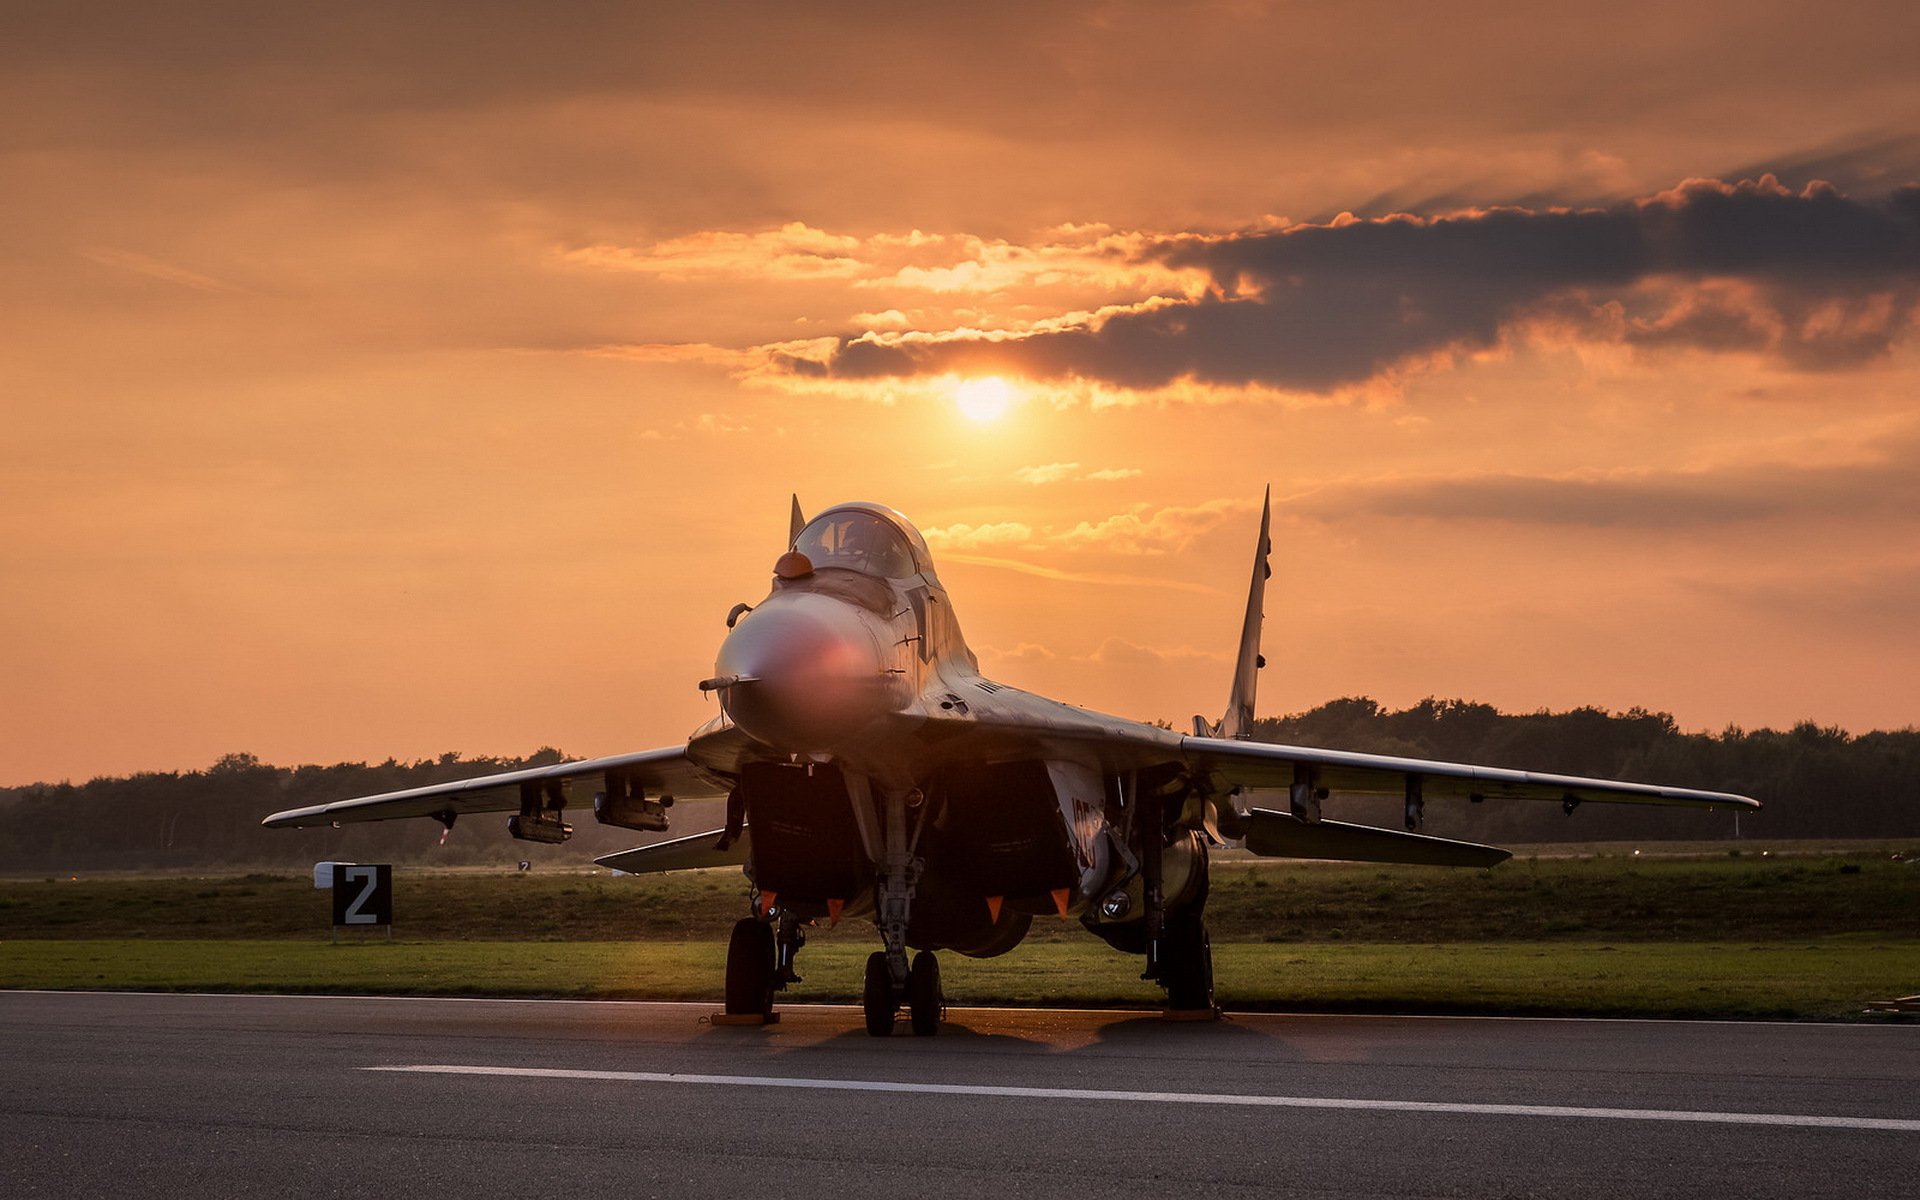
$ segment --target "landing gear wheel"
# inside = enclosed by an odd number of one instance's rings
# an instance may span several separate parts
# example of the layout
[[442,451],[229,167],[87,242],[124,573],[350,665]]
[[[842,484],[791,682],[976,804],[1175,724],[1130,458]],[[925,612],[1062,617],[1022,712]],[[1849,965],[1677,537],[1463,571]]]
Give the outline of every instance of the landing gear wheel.
[[773,1007],[774,977],[774,938],[772,929],[766,922],[751,917],[742,919],[734,925],[729,941],[724,986],[726,1015],[770,1015]]
[[944,1010],[944,998],[941,987],[939,963],[932,951],[921,951],[915,956],[910,969],[907,986],[907,997],[912,1031],[917,1036],[933,1036],[938,1033]]
[[865,968],[863,991],[863,1008],[867,1032],[873,1037],[886,1037],[891,1035],[896,1017],[898,1003],[893,993],[892,978],[884,951],[875,951],[868,958]]
[[1162,981],[1167,991],[1168,1011],[1178,1013],[1212,1012],[1215,1008],[1212,962],[1208,932],[1202,918],[1184,916],[1169,921],[1165,936]]

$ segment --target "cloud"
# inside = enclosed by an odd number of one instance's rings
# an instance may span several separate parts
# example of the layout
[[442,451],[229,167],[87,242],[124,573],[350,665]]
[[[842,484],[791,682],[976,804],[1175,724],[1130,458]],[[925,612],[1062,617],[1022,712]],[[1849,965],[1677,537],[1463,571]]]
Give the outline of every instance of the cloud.
[[[1137,507],[1130,511],[1070,526],[1035,528],[1018,521],[983,525],[959,524],[922,531],[941,561],[1007,570],[1058,581],[1106,586],[1167,589],[1213,595],[1217,588],[1182,577],[1136,574],[1099,569],[1102,559],[1161,556],[1183,552],[1199,539],[1252,511],[1252,504],[1243,500],[1214,500],[1191,506]],[[1047,565],[1006,555],[1034,551]],[[1087,555],[1064,567],[1062,554]],[[1078,470],[1077,464],[1051,464],[1049,469]]]
[[931,547],[961,550],[1024,545],[1032,541],[1034,532],[1030,526],[1016,521],[978,525],[959,523],[944,527],[923,529],[922,534]]
[[1015,471],[1015,478],[1021,482],[1036,486],[1053,483],[1075,477],[1081,466],[1076,462],[1067,462],[1020,468]]
[[237,285],[136,252],[102,246],[91,246],[78,249],[80,256],[98,264],[121,269],[202,292],[241,294],[248,290]]
[[874,267],[860,256],[864,248],[859,239],[815,229],[800,222],[791,222],[777,229],[751,233],[704,231],[656,243],[644,249],[601,243],[562,252],[561,259],[569,265],[655,274],[671,279],[686,279],[704,275],[749,275],[767,278],[819,279],[855,277],[870,274]]
[[955,563],[1010,571],[1047,580],[1109,588],[1151,589],[1170,590],[1210,596],[1218,594],[1218,589],[1183,578],[1108,572],[1068,570],[1012,559],[965,553],[945,553],[940,556],[942,563]]
[[1920,187],[1905,186],[1876,201],[1858,201],[1818,182],[1794,193],[1764,175],[1756,181],[1691,180],[1667,191],[1599,208],[1489,208],[1433,217],[1340,218],[1222,235],[1176,235],[1140,245],[1134,253],[1180,272],[1202,272],[1211,284],[1204,294],[1112,309],[1084,321],[985,334],[844,338],[832,356],[805,369],[811,374],[853,379],[999,370],[1052,380],[1092,380],[1138,390],[1189,382],[1322,393],[1359,386],[1397,371],[1499,347],[1503,338],[1539,319],[1577,326],[1580,336],[1644,347],[1759,354],[1801,369],[1841,369],[1876,359],[1913,330],[1920,307]]
[[1737,607],[1756,609],[1799,625],[1838,629],[1866,638],[1906,637],[1911,634],[1914,613],[1920,610],[1920,563],[1896,563],[1824,570],[1812,579],[1804,572],[1732,581],[1714,579],[1693,581],[1693,588]]
[[[1027,245],[964,233],[878,233],[862,237],[830,232],[798,221],[777,228],[751,232],[705,230],[643,246],[600,243],[558,251],[559,261],[571,266],[648,274],[675,280],[724,276],[762,280],[842,280],[864,289],[894,289],[909,293],[973,293],[995,295],[1018,289],[1074,289],[1101,292],[1197,291],[1205,282],[1197,273],[1170,264],[1147,252],[1158,239],[1145,234],[1117,232],[1100,225],[1070,225],[1047,230]],[[889,308],[855,316],[869,328],[903,328],[910,322],[899,308]]]
[[1067,462],[1020,468],[1013,473],[1018,481],[1036,486],[1062,482],[1092,481],[1097,482],[1107,482],[1123,480],[1140,476],[1144,473],[1138,468],[1106,468],[1084,472],[1078,462]]
[[1001,293],[1018,288],[1095,287],[1111,291],[1187,290],[1192,282],[1184,272],[1142,251],[1152,243],[1145,235],[1120,233],[1099,225],[1070,225],[1049,231],[1046,239],[1027,246],[997,239],[962,237],[942,240],[952,246],[951,262],[906,266],[884,279],[875,279],[862,286],[891,286],[935,292]]
[[1038,662],[1061,661],[1109,666],[1142,666],[1202,662],[1218,662],[1227,660],[1226,654],[1199,650],[1187,646],[1169,647],[1144,646],[1117,637],[1106,639],[1089,654],[1064,654],[1047,646],[1031,643],[1021,643],[1011,648],[988,646],[975,647],[982,657],[997,662]]
[[1167,506],[1156,510],[1143,506],[1093,522],[1083,521],[1053,537],[1055,543],[1068,549],[1088,549],[1127,555],[1160,555],[1184,550],[1194,541],[1230,520],[1252,510],[1249,501],[1222,499],[1191,506]]
[[1858,193],[1889,191],[1920,176],[1920,134],[1890,132],[1844,139],[1754,162],[1726,174],[1727,178],[1756,178],[1769,173],[1784,181],[1808,183],[1824,180],[1847,192]]
[[1203,661],[1209,662],[1224,661],[1227,656],[1221,653],[1198,650],[1190,647],[1157,647],[1143,646],[1118,638],[1108,638],[1089,655],[1085,656],[1086,661],[1109,665],[1132,665]]
[[1032,662],[1053,660],[1060,657],[1055,651],[1043,645],[1023,642],[1011,648],[988,646],[974,647],[982,656],[999,661],[1023,661]]
[[751,432],[752,427],[744,423],[721,414],[709,413],[701,413],[691,426],[695,430],[705,434],[727,435]]
[[646,343],[625,345],[617,344],[595,345],[565,350],[595,357],[615,358],[642,363],[695,363],[724,367],[737,371],[745,371],[765,359],[766,352],[758,350],[739,350],[706,343]]
[[[692,434],[712,436],[727,436],[752,433],[755,427],[723,414],[701,413],[691,420],[674,421],[670,432],[664,432],[658,427],[643,428],[638,435],[641,439],[650,441],[669,440],[679,440],[683,435]],[[784,431],[774,430],[776,436]]]
[[1830,519],[1861,521],[1912,520],[1920,517],[1920,438],[1888,441],[1860,461],[1809,466],[1777,461],[1748,462],[1711,469],[1616,472],[1603,475],[1533,475],[1510,473],[1444,476],[1335,485],[1280,502],[1286,513],[1327,521],[1366,517],[1411,518],[1593,528],[1658,529],[1702,528],[1783,520]]

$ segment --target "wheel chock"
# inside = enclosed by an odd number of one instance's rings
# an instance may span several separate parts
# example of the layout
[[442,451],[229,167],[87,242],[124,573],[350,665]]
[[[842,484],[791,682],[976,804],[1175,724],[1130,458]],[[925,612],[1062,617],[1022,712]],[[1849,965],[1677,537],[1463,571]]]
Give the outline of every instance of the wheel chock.
[[1216,1022],[1222,1018],[1222,1010],[1217,1007],[1198,1009],[1177,1009],[1167,1008],[1162,1011],[1162,1019],[1169,1022],[1189,1023],[1200,1022]]
[[1910,1013],[1920,1012],[1920,995],[1896,998],[1892,1000],[1871,1002],[1867,1007],[1867,1012]]

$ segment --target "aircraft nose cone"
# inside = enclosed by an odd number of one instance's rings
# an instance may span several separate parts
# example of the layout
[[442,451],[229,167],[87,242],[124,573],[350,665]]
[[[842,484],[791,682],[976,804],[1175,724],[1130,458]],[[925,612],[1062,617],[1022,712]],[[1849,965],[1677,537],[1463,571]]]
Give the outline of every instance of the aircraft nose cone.
[[722,644],[716,662],[716,675],[736,679],[720,693],[724,709],[736,725],[755,740],[788,752],[829,751],[836,742],[866,725],[886,709],[886,677],[874,637],[850,606],[831,598],[805,594],[766,603],[741,620]]

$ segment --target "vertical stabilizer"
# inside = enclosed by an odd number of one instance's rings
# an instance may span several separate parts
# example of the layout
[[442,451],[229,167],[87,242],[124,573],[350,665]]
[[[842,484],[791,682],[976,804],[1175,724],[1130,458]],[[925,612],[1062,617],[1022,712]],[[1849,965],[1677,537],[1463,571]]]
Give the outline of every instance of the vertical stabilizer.
[[806,524],[806,519],[798,500],[797,493],[792,495],[790,519],[790,529],[789,544],[790,548],[797,541]]
[[1263,508],[1231,693],[1227,710],[1214,732],[1218,737],[1244,739],[1252,737],[1258,669],[1265,664],[1260,651],[1265,583],[1270,574],[1270,486],[1263,497]]

